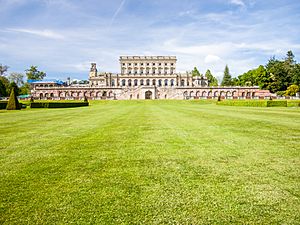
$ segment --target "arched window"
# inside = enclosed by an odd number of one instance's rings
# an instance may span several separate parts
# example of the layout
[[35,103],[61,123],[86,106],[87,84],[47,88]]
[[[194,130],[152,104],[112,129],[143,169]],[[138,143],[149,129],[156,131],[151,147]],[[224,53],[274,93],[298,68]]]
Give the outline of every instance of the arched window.
[[146,81],[146,85],[149,86],[150,84],[150,80],[148,78]]
[[171,79],[171,86],[174,86],[174,81],[175,80]]
[[205,97],[207,92],[205,91],[202,92],[202,97]]
[[168,86],[168,80],[166,78],[164,81],[164,85],[167,86]]
[[132,86],[131,79],[129,79],[128,82],[128,86]]
[[154,85],[155,87],[156,81],[154,78],[152,81],[152,85]]
[[52,97],[53,99],[54,95],[53,93],[52,93],[50,93],[50,97]]
[[111,85],[112,83],[112,86],[115,86],[115,80],[113,78]]
[[124,78],[122,81],[122,86],[125,86],[126,84],[126,82]]
[[161,87],[162,85],[162,80],[160,78],[158,81],[158,86]]
[[185,84],[185,82],[183,78],[181,81],[181,86],[184,86]]
[[134,81],[134,86],[138,86],[138,80],[136,78]]
[[144,85],[144,80],[142,78],[140,81],[140,85]]

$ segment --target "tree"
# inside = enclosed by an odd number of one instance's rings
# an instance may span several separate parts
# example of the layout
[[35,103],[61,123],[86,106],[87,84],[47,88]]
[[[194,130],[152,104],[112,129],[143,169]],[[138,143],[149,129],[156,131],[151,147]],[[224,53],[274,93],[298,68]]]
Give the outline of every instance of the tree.
[[16,83],[14,82],[12,82],[9,84],[8,93],[11,93],[14,88],[14,92],[17,97],[20,93],[20,90]]
[[0,96],[5,97],[7,97],[9,92],[9,87],[10,83],[8,79],[6,77],[2,76],[0,76]]
[[194,77],[195,76],[201,76],[201,75],[197,68],[195,66],[192,72],[192,76]]
[[10,82],[15,82],[19,88],[21,86],[24,84],[24,75],[22,73],[12,72],[8,77],[8,78]]
[[298,91],[299,93],[299,86],[294,84],[292,85],[291,85],[288,87],[286,93],[285,91],[285,95],[290,96],[295,96]]
[[29,83],[26,83],[18,89],[20,90],[19,93],[21,95],[26,95],[30,93],[30,87]]
[[4,65],[0,64],[0,75],[3,76],[7,71],[9,67],[6,65]]
[[293,71],[292,76],[292,83],[297,85],[300,86],[300,64],[296,64]]
[[24,70],[26,71],[26,75],[28,80],[42,80],[46,75],[46,73],[42,71],[39,71],[37,68],[37,66],[31,66],[30,69]]
[[12,88],[8,103],[7,102],[7,106],[6,109],[9,110],[17,110],[21,109],[20,105],[18,101],[17,96],[15,92],[15,88]]
[[221,83],[222,86],[231,86],[232,84],[232,80],[229,70],[228,66],[227,64],[224,71],[224,75]]
[[205,74],[205,76],[208,80],[209,86],[218,86],[218,81],[212,74],[210,70],[207,70]]

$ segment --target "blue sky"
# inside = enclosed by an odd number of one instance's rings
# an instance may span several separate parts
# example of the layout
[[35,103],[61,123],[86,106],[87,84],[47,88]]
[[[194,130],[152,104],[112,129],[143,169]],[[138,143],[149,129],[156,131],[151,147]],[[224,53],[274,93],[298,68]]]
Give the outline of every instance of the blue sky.
[[120,55],[176,55],[178,59],[177,66],[177,71],[182,72],[190,70],[196,65],[203,74],[208,68],[221,79],[225,65],[228,64],[232,75],[236,76],[266,62],[273,55],[280,59],[284,57],[288,50],[292,50],[296,56],[296,60],[300,61],[300,1],[296,0],[210,0],[206,1],[202,0],[0,0],[0,63],[10,66],[9,72],[23,72],[31,65],[35,65],[47,73],[47,77],[64,79],[69,76],[74,79],[87,79],[90,62],[96,62],[99,71],[119,72],[119,64],[118,60]]

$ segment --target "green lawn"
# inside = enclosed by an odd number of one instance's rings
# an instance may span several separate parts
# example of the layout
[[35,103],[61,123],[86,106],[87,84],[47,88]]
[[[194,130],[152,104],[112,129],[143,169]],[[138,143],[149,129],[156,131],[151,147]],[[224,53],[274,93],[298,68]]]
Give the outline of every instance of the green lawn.
[[121,224],[262,224],[300,224],[300,108],[266,108],[219,106],[195,101],[101,101],[92,103],[90,107],[59,109],[29,109],[18,111],[0,110],[0,224]]

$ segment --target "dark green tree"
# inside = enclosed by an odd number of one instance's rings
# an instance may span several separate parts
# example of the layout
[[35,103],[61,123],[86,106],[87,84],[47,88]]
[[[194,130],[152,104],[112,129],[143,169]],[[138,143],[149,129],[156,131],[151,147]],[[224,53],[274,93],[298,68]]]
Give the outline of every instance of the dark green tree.
[[39,71],[37,68],[37,66],[31,66],[30,69],[24,70],[26,71],[26,75],[28,80],[42,80],[46,75],[46,73],[42,71]]
[[20,105],[18,101],[17,96],[15,92],[15,88],[12,88],[8,103],[7,102],[7,106],[6,109],[9,110],[17,110],[21,109]]
[[300,86],[300,65],[299,63],[295,65],[292,75],[292,83],[297,85]]
[[192,72],[192,76],[194,77],[195,76],[201,76],[201,75],[197,68],[195,66]]
[[2,76],[0,76],[0,96],[3,97],[7,97],[10,92],[9,91],[9,87],[10,83],[8,79],[6,77]]
[[229,70],[228,66],[227,64],[224,71],[224,75],[221,83],[221,86],[231,86],[232,84],[232,80]]
[[208,69],[205,74],[205,76],[208,80],[209,84],[209,86],[218,86],[218,80],[214,77],[209,69]]
[[14,93],[15,93],[17,97],[20,93],[20,90],[16,83],[14,82],[12,82],[9,84],[9,88],[8,91],[9,89],[8,93],[11,93],[14,88]]

